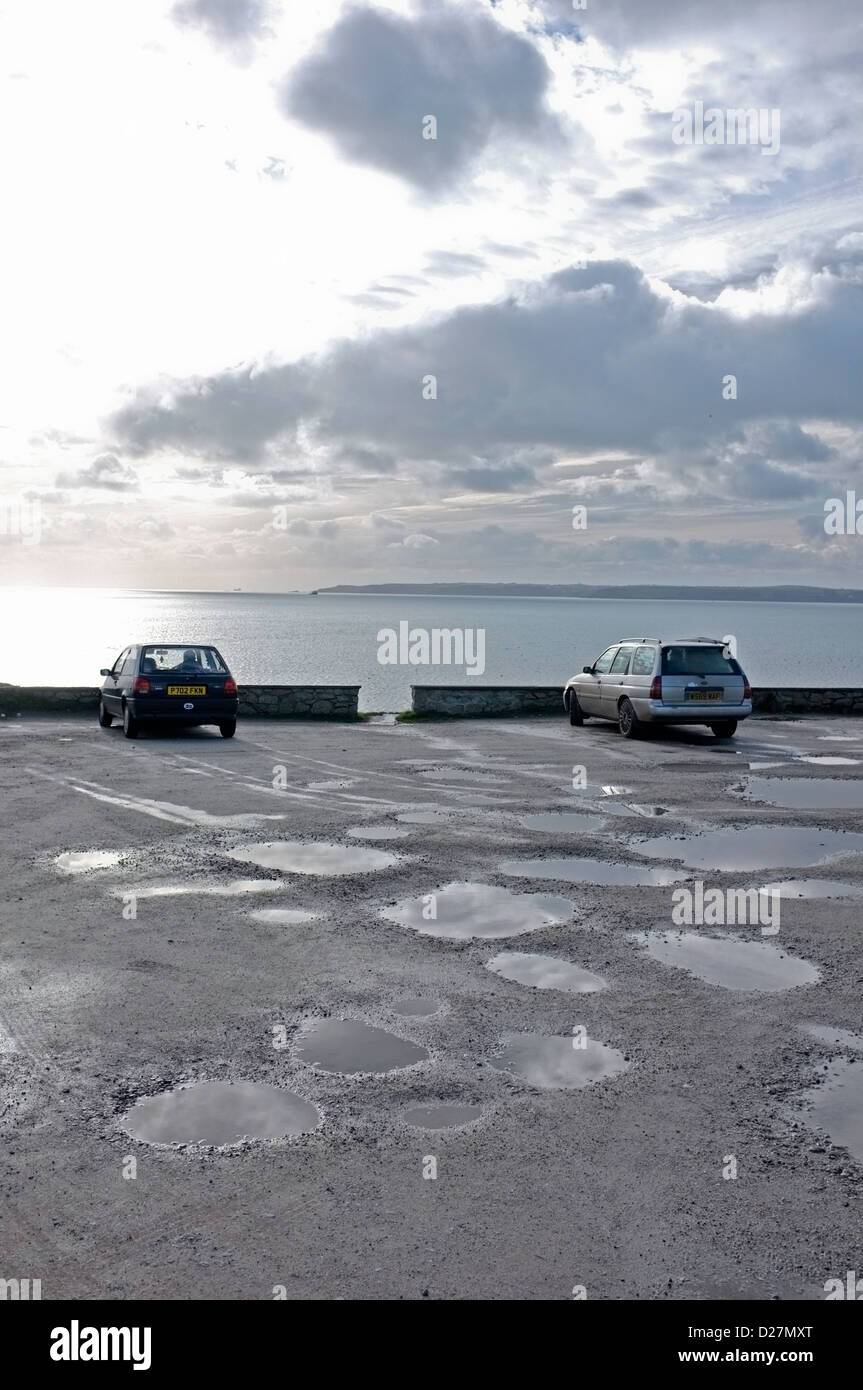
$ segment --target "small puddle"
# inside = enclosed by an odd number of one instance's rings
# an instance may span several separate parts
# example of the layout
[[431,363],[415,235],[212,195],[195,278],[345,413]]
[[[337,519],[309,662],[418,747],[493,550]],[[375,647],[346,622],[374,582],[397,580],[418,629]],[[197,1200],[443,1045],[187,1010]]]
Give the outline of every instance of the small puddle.
[[360,1073],[379,1073],[406,1067],[426,1059],[429,1055],[426,1049],[383,1030],[354,1020],[322,1019],[309,1024],[298,1040],[296,1047],[297,1054],[303,1061],[317,1066],[324,1071],[350,1075]]
[[634,941],[645,947],[652,958],[664,964],[684,970],[709,984],[743,992],[775,992],[818,983],[821,977],[818,969],[808,961],[781,951],[772,943],[742,939],[729,934],[707,936],[701,933],[658,930],[631,934]]
[[832,809],[863,808],[863,780],[851,778],[842,779],[816,778],[777,778],[747,777],[744,781],[746,798],[790,809]]
[[842,1048],[856,1052],[863,1052],[863,1038],[847,1030],[834,1028],[824,1025],[808,1024],[802,1026],[801,1031],[829,1047]]
[[627,1069],[628,1064],[623,1054],[616,1049],[588,1038],[584,1039],[584,1046],[575,1046],[577,1037],[560,1037],[526,1033],[507,1035],[501,1054],[489,1060],[496,1069],[513,1073],[536,1088],[579,1089],[606,1078],[616,1076]]
[[606,823],[603,817],[580,812],[548,812],[525,815],[521,819],[521,824],[525,829],[555,832],[590,832],[600,830]]
[[599,885],[667,885],[677,882],[686,877],[683,873],[667,868],[651,868],[641,865],[630,865],[583,858],[547,858],[541,859],[507,860],[499,866],[499,872],[513,876],[542,879],[553,879]]
[[407,1017],[429,1017],[439,1012],[442,1007],[440,1001],[427,997],[410,997],[397,1000],[392,1006],[395,1013]]
[[383,840],[392,840],[405,838],[410,834],[409,830],[390,824],[381,824],[377,825],[369,825],[352,828],[346,831],[348,837],[358,839]]
[[815,827],[746,825],[728,827],[686,836],[661,836],[648,841],[627,841],[628,848],[641,855],[668,860],[681,860],[687,867],[727,870],[806,866],[823,863],[837,855],[863,853],[863,834]]
[[608,988],[607,981],[600,976],[564,960],[545,955],[516,952],[501,952],[486,963],[486,968],[510,980],[539,989],[554,989],[574,993],[583,993],[599,991]]
[[54,862],[60,872],[69,875],[84,873],[89,871],[114,867],[127,857],[124,853],[115,851],[95,850],[93,851],[70,852],[62,853],[54,858]]
[[383,909],[380,915],[388,920],[415,930],[421,934],[449,939],[500,938],[519,935],[569,920],[574,910],[572,902],[561,897],[541,894],[519,894],[505,888],[472,883],[452,883],[432,893],[404,900],[390,908]]
[[863,884],[851,884],[829,879],[787,879],[764,885],[758,891],[767,894],[778,892],[781,898],[790,899],[849,899],[863,896]]
[[859,765],[861,759],[839,756],[818,755],[816,756],[802,756],[795,760],[804,762],[808,764],[834,766],[854,766]]
[[416,1107],[406,1111],[403,1117],[406,1123],[414,1127],[432,1130],[438,1130],[465,1125],[478,1118],[482,1112],[482,1107],[457,1104]]
[[133,1138],[152,1143],[169,1144],[203,1143],[213,1145],[233,1145],[248,1139],[273,1139],[309,1133],[320,1125],[321,1115],[317,1107],[294,1093],[268,1085],[249,1082],[205,1082],[176,1089],[136,1103],[123,1119],[124,1127]]
[[249,915],[252,919],[267,923],[287,925],[300,923],[315,919],[321,914],[309,910],[299,909],[266,908],[253,910]]
[[236,880],[225,883],[206,881],[179,884],[171,883],[136,887],[132,890],[114,890],[111,896],[124,897],[128,891],[134,891],[135,898],[148,899],[184,895],[196,895],[200,894],[229,897],[240,896],[247,894],[276,892],[283,891],[285,885],[275,880]]
[[819,1084],[794,1098],[806,1107],[801,1117],[809,1127],[826,1133],[833,1144],[847,1148],[854,1158],[863,1164],[863,1064],[857,1059],[841,1058],[828,1062],[826,1070],[819,1072]]
[[227,857],[243,863],[251,863],[261,867],[275,869],[288,873],[306,874],[330,877],[373,872],[391,867],[399,861],[396,856],[381,850],[318,842],[277,841],[247,846],[227,851]]

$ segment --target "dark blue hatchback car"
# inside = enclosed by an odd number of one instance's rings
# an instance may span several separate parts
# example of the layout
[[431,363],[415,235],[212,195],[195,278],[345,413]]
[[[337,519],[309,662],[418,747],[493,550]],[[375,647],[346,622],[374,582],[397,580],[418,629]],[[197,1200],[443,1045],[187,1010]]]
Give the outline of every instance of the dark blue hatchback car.
[[110,727],[115,719],[121,719],[126,738],[136,738],[143,724],[165,721],[187,725],[217,724],[223,738],[230,738],[235,734],[238,705],[237,686],[225,662],[214,646],[195,644],[153,644],[134,644],[123,651],[110,669],[101,669],[104,682],[100,692],[99,723],[104,728]]

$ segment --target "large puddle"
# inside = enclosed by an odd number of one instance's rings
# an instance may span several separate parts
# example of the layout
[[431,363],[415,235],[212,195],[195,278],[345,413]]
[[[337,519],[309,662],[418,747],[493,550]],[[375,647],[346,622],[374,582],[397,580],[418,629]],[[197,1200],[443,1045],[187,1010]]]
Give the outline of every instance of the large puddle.
[[603,817],[580,812],[546,812],[526,815],[520,819],[524,829],[557,832],[589,833],[599,831],[606,823]]
[[634,853],[663,860],[681,860],[686,867],[728,870],[805,866],[823,863],[835,856],[863,853],[863,835],[855,832],[825,829],[817,827],[745,825],[727,827],[685,836],[662,836],[646,841],[628,841],[627,845]]
[[321,842],[276,841],[240,847],[226,852],[227,856],[237,861],[290,873],[331,877],[345,875],[370,873],[391,867],[399,861],[395,855],[381,850]]
[[69,875],[77,874],[114,867],[126,858],[125,854],[117,851],[97,850],[61,853],[55,857],[54,862],[60,872]]
[[574,993],[596,992],[607,988],[607,981],[600,976],[564,960],[546,955],[517,952],[501,952],[485,964],[487,969],[509,980],[540,989],[553,989]]
[[273,1086],[243,1081],[234,1083],[206,1082],[176,1089],[155,1097],[138,1101],[123,1119],[124,1127],[132,1137],[146,1142],[166,1144],[202,1143],[219,1146],[236,1144],[245,1139],[272,1139],[308,1133],[317,1128],[322,1116],[315,1106],[294,1093]]
[[409,1066],[429,1057],[426,1049],[383,1030],[354,1020],[322,1019],[309,1024],[297,1041],[296,1053],[305,1062],[316,1065],[323,1071],[347,1074],[385,1072]]
[[347,832],[347,837],[364,840],[392,840],[405,838],[409,835],[410,831],[397,825],[387,824],[369,825],[351,828]]
[[830,879],[812,878],[814,879],[787,879],[764,885],[758,890],[766,895],[778,893],[781,898],[792,899],[851,899],[863,896],[863,884],[852,884]]
[[846,1148],[859,1162],[863,1163],[863,1063],[851,1058],[839,1058],[828,1063],[825,1071],[820,1072],[818,1085],[796,1097],[805,1107],[802,1117],[805,1123],[814,1129],[819,1129],[828,1135],[832,1143]]
[[745,779],[745,796],[750,799],[789,809],[849,809],[863,808],[863,781],[855,778],[774,778],[750,777]]
[[482,1107],[458,1104],[439,1105],[415,1107],[404,1112],[403,1117],[406,1123],[414,1127],[432,1130],[438,1130],[465,1125],[478,1118],[482,1112]]
[[628,1064],[623,1054],[616,1049],[588,1038],[583,1039],[584,1046],[575,1046],[579,1038],[549,1036],[527,1033],[507,1035],[501,1054],[489,1060],[496,1069],[515,1074],[532,1086],[545,1089],[579,1089],[606,1078],[616,1076],[627,1069]]
[[499,867],[500,872],[508,875],[547,880],[553,879],[599,885],[671,885],[686,877],[683,873],[667,868],[649,868],[645,866],[614,863],[586,858],[566,857],[539,859],[518,859],[504,861]]
[[782,951],[771,943],[741,939],[728,933],[709,936],[696,932],[658,931],[631,934],[639,945],[645,946],[649,955],[663,964],[682,969],[709,984],[744,992],[775,992],[817,983],[820,979],[820,971],[808,961]]
[[472,883],[452,883],[432,893],[405,900],[381,911],[381,917],[425,935],[451,939],[500,938],[520,935],[569,920],[574,910],[572,902],[561,897],[541,894],[518,894],[504,888]]

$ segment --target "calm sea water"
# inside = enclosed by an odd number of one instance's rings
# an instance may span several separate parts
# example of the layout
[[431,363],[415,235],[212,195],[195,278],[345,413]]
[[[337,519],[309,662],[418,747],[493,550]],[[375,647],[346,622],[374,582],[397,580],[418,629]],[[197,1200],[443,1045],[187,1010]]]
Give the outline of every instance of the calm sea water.
[[[560,684],[621,636],[736,636],[739,658],[754,684],[863,686],[863,605],[491,597],[330,596],[69,589],[0,590],[0,681],[24,684],[98,685],[100,667],[110,665],[123,647],[136,640],[213,642],[223,653],[240,683],[361,683],[360,709],[393,711],[410,707],[410,684]],[[474,679],[455,667],[380,666],[377,633],[407,620],[412,627],[485,628],[486,670]]]

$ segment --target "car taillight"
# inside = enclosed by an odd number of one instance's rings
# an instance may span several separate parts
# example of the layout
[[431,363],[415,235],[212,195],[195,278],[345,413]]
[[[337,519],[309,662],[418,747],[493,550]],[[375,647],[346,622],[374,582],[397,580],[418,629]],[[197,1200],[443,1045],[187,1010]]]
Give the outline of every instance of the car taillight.
[[146,694],[150,692],[150,683],[146,678],[139,676],[135,678],[133,685],[133,693],[137,695],[142,694]]
[[662,700],[662,686],[661,677],[657,675],[652,680],[649,695],[650,699],[658,700]]
[[744,700],[749,700],[752,696],[751,687],[748,678],[744,677],[744,691],[743,696]]
[[237,695],[237,687],[235,682],[231,677],[225,681],[224,688],[224,695]]

